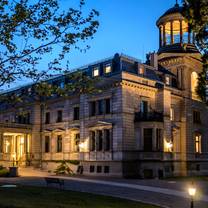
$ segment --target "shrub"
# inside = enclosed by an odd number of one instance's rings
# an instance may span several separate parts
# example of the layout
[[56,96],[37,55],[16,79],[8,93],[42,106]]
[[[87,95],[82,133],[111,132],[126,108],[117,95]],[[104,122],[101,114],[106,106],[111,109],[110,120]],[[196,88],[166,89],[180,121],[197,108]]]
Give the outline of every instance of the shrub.
[[54,172],[59,175],[59,174],[63,174],[74,175],[73,171],[71,170],[66,161],[62,161],[60,165],[58,166]]
[[0,170],[0,177],[7,177],[9,174],[9,170],[5,168],[1,169]]

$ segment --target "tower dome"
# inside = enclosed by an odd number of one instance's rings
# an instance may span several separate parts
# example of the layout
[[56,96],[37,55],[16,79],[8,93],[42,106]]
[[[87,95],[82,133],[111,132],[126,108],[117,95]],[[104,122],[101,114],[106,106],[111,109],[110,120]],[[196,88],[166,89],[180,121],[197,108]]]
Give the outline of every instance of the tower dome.
[[[170,53],[174,52],[189,53],[199,53],[199,52],[194,44],[194,34],[190,29],[188,24],[182,14],[182,12],[183,8],[176,2],[175,6],[169,9],[158,19],[156,24],[159,29],[159,49],[158,53]],[[186,44],[186,47],[184,47],[184,44]]]

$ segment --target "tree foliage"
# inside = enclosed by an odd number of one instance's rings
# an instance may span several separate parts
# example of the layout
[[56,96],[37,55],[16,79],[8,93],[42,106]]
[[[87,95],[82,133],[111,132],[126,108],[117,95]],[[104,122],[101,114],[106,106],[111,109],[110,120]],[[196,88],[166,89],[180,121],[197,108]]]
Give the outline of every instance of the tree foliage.
[[198,83],[197,92],[200,98],[204,101],[206,101],[206,92],[205,94],[206,86],[206,73],[208,70],[208,1],[206,0],[184,0],[183,4],[184,8],[183,12],[188,22],[189,22],[190,28],[194,31],[195,35],[195,41],[197,46],[202,54],[203,68],[203,72],[199,74]]
[[[65,8],[64,12],[60,8],[60,0],[1,0],[0,3],[0,87],[7,85],[18,79],[26,78],[36,82],[39,82],[54,73],[58,73],[63,72],[63,67],[61,64],[73,47],[81,51],[89,49],[89,47],[85,42],[93,37],[97,30],[99,25],[97,20],[98,12],[93,9],[89,11],[85,11],[85,0],[80,0],[78,3],[78,8]],[[52,59],[48,61],[46,69],[39,69],[39,63],[51,55],[53,55]],[[80,41],[85,43],[83,47],[80,47]],[[54,53],[58,55],[54,57]],[[65,70],[69,69],[66,66]]]

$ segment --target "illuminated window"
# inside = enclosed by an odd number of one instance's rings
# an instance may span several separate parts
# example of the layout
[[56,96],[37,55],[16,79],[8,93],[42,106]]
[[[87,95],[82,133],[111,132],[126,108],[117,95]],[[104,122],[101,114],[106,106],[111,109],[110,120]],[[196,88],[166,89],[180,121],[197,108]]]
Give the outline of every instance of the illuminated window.
[[196,72],[192,72],[191,77],[191,89],[192,93],[196,93],[196,89],[198,85],[198,74]]
[[172,108],[170,108],[170,120],[173,121],[174,119],[174,109]]
[[180,21],[173,21],[173,42],[176,43],[180,43]]
[[195,136],[195,152],[197,153],[201,153],[201,136],[202,135],[198,134],[196,135]]
[[184,21],[182,21],[182,29],[183,39],[183,43],[188,43],[188,23]]
[[169,22],[165,24],[165,32],[166,40],[166,44],[169,45],[171,44],[171,23]]
[[105,64],[104,70],[105,74],[111,73],[112,69],[111,64],[107,64],[106,66]]
[[170,78],[171,77],[167,76],[166,75],[165,80],[166,85],[170,85]]
[[11,153],[11,138],[10,137],[6,137],[4,141],[5,149],[5,153]]
[[139,68],[139,73],[140,75],[144,75],[144,68],[142,67]]
[[94,68],[93,69],[93,77],[95,77],[99,76],[99,69],[100,68],[96,67]]

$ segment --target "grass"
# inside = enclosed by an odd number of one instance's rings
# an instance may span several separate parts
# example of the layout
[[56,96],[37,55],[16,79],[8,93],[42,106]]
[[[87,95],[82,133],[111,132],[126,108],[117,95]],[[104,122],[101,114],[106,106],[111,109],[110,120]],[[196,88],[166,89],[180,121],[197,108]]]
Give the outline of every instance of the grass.
[[0,207],[3,208],[93,208],[135,208],[156,208],[156,206],[149,205],[135,202],[116,198],[96,195],[84,193],[68,191],[63,191],[56,189],[51,188],[29,187],[19,187],[15,188],[0,188]]

